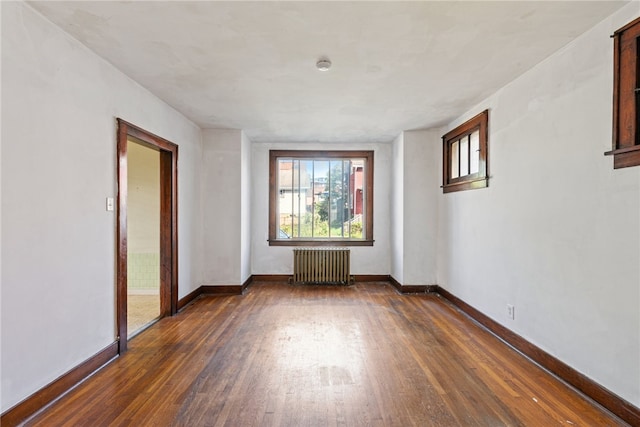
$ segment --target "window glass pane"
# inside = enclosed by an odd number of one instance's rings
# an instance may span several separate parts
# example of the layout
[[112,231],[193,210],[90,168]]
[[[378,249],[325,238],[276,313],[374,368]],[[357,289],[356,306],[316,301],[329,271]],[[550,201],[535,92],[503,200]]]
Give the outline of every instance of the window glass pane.
[[459,145],[458,141],[456,141],[451,144],[451,178],[455,178],[459,177]]
[[329,237],[343,237],[344,211],[344,164],[342,160],[330,160],[329,195]]
[[277,217],[279,229],[278,232],[278,238],[289,238],[292,234],[293,231],[291,221],[293,196],[293,177],[294,161],[290,159],[280,159],[278,162],[278,185],[279,199]]
[[459,173],[461,177],[469,174],[469,144],[468,137],[466,136],[460,140],[460,169]]
[[470,173],[473,174],[479,172],[479,157],[480,153],[479,148],[479,129],[470,135],[470,142],[471,146],[470,151]]
[[276,223],[276,240],[294,239],[331,239],[344,240],[365,238],[367,205],[366,200],[366,158],[283,158],[275,158],[277,198],[273,212]]
[[311,226],[312,226],[313,208],[313,160],[300,160],[300,183],[299,187],[300,191],[298,197],[298,208],[296,212],[296,216],[295,231],[292,237],[313,237]]
[[320,160],[314,162],[314,210],[312,226],[313,226],[313,237],[318,238],[325,238],[329,236],[328,221],[329,223],[329,161]]
[[298,228],[299,220],[298,222],[300,207],[300,160],[293,160],[292,186],[291,199],[291,230],[290,237],[298,237]]
[[351,238],[359,239],[363,238],[364,208],[365,200],[365,182],[364,178],[365,170],[365,161],[362,159],[356,159],[351,162],[350,193],[351,202],[350,219],[350,228]]
[[351,160],[343,160],[343,200],[342,204],[344,213],[343,232],[345,238],[350,238],[351,236],[350,230],[351,226],[352,212],[351,203],[353,198],[351,193],[352,191],[352,178],[351,180],[352,175]]

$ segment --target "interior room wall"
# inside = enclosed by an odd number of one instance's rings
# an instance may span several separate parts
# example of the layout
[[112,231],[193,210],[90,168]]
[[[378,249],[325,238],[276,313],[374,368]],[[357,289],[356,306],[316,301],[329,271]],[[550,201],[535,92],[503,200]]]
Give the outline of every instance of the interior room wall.
[[392,144],[392,176],[390,200],[390,238],[391,242],[390,261],[390,275],[401,285],[404,281],[404,228],[403,224],[404,218],[404,202],[403,198],[404,192],[404,132],[396,137]]
[[[637,406],[640,400],[640,167],[613,170],[613,158],[602,155],[611,148],[613,43],[609,36],[616,30],[640,15],[638,3],[632,2],[448,125],[449,130],[489,107],[489,188],[440,195],[438,279],[439,285],[531,342]],[[506,304],[515,305],[515,320],[507,316]]]
[[1,387],[2,413],[115,341],[115,212],[105,210],[105,197],[116,197],[116,116],[179,144],[179,270],[180,296],[185,295],[197,287],[200,273],[192,257],[201,250],[199,181],[201,150],[200,130],[197,126],[38,14],[23,2],[1,2],[2,53],[2,157],[2,216]]
[[240,232],[241,240],[241,258],[240,283],[244,283],[251,275],[251,165],[251,142],[247,136],[242,131],[241,138],[241,228]]
[[247,143],[243,138],[241,130],[205,129],[203,133],[203,181],[204,219],[203,223],[204,247],[204,285],[241,285],[241,270],[246,267],[246,261],[243,257],[243,223],[246,227],[246,212],[243,217],[243,202],[247,196],[243,184],[243,176],[247,173],[242,169],[248,164],[242,152]]
[[328,144],[306,143],[302,144],[272,143],[252,143],[252,155],[251,197],[252,251],[252,274],[293,274],[292,247],[268,246],[269,172],[269,150],[300,149],[301,145],[307,150],[374,150],[374,247],[351,247],[351,274],[388,275],[390,270],[390,203],[392,148],[392,143],[340,144]]
[[405,131],[403,136],[404,142],[403,183],[403,217],[402,228],[404,248],[402,252],[403,272],[403,285],[433,285],[437,283],[437,269],[438,203],[441,190],[437,184],[442,176],[438,173],[441,160],[441,152],[437,142],[441,135],[439,130],[425,130],[421,131]]

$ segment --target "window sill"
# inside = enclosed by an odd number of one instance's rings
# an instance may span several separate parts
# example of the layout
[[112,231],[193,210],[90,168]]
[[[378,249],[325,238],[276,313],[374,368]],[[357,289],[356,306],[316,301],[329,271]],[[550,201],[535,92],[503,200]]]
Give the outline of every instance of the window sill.
[[488,187],[488,177],[484,177],[476,179],[461,181],[444,185],[440,188],[443,188],[443,192],[446,193],[460,191],[475,189],[484,188]]
[[274,240],[268,240],[270,246],[296,246],[319,247],[333,247],[356,246],[373,246],[374,242],[373,240],[301,240],[299,239],[283,240],[272,239]]
[[617,149],[605,152],[604,154],[605,156],[610,155],[614,155],[614,169],[616,169],[640,165],[640,145],[634,145],[634,146]]

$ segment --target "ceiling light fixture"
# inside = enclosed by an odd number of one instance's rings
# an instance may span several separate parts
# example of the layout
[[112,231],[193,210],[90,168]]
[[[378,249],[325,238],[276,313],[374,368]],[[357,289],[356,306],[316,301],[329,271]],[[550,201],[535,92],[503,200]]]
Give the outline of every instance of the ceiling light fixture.
[[321,71],[328,71],[332,64],[330,60],[328,59],[320,59],[316,64],[317,69]]

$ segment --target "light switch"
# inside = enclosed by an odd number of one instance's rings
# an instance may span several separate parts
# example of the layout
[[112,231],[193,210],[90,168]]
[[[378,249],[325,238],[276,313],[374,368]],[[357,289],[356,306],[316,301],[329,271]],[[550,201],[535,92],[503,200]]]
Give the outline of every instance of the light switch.
[[114,211],[114,198],[112,197],[107,197],[106,200],[106,210],[109,211]]

